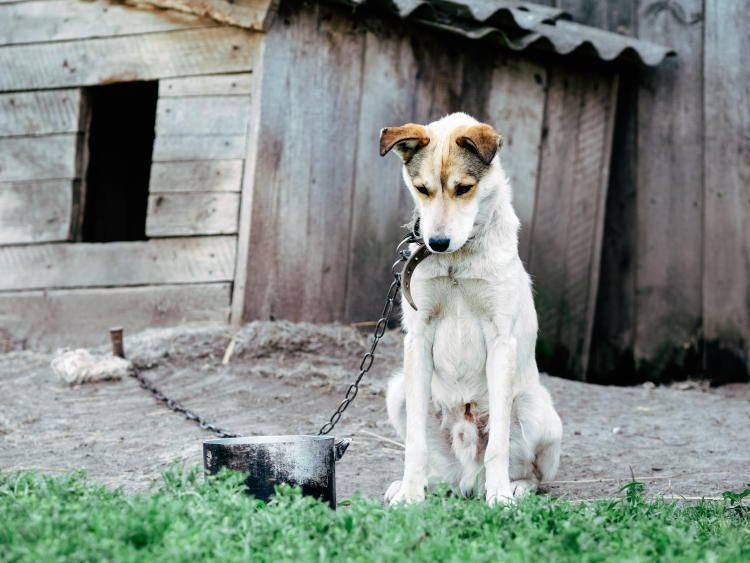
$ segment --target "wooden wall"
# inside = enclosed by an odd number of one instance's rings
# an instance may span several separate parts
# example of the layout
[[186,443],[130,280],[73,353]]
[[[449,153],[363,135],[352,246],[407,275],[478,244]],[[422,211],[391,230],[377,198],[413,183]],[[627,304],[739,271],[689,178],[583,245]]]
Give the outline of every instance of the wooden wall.
[[395,247],[414,206],[403,184],[398,159],[378,157],[378,131],[384,126],[410,122],[427,123],[454,111],[464,111],[494,125],[506,138],[500,158],[513,183],[515,208],[521,219],[520,252],[535,276],[546,355],[577,375],[585,373],[593,321],[616,91],[615,72],[594,63],[582,70],[511,54],[489,43],[479,43],[373,18],[330,7],[313,7],[285,2],[265,42],[264,72],[244,318],[285,318],[310,321],[363,321],[377,319],[389,282]]
[[557,0],[557,5],[573,13],[575,20],[671,46],[679,55],[656,68],[624,75],[620,90],[621,110],[617,118],[596,325],[590,379],[623,383],[704,373],[718,381],[747,378],[750,353],[750,181],[750,71],[745,61],[750,50],[747,30],[750,14],[745,0],[626,0]]
[[[106,328],[116,323],[131,331],[192,321],[227,322],[237,257],[239,218],[254,92],[263,34],[218,25],[213,21],[178,12],[130,8],[108,2],[80,2],[76,0],[43,0],[0,4],[0,168],[0,348],[15,345],[77,346],[106,341]],[[160,80],[145,241],[102,243],[77,243],[72,224],[77,218],[76,188],[85,178],[86,103],[82,99],[82,87],[134,80]]]

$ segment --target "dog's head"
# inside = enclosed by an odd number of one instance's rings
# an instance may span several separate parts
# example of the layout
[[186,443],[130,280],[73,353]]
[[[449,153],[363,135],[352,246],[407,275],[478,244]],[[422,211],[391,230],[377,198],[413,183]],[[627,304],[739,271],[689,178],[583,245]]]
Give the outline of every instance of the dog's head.
[[487,219],[490,209],[483,202],[494,195],[497,183],[490,173],[499,166],[496,154],[502,146],[502,137],[491,126],[480,123],[464,113],[454,113],[426,126],[411,124],[381,129],[380,150],[381,157],[392,150],[402,157],[404,179],[417,207],[422,234],[429,249],[434,252],[453,252],[461,248]]

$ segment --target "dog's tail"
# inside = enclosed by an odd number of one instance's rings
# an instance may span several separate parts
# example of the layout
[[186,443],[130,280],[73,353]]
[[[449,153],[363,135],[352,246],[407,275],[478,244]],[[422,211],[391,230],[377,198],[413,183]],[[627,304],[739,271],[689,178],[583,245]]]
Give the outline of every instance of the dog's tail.
[[406,414],[405,401],[404,376],[402,371],[399,371],[394,374],[389,383],[386,396],[387,411],[390,420],[400,437],[405,440],[406,430]]

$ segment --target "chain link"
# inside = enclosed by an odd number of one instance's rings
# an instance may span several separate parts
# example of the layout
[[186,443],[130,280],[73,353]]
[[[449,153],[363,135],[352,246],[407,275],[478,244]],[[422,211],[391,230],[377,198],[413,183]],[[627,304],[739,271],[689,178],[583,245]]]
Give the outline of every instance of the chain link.
[[384,335],[393,312],[396,297],[401,286],[401,270],[397,267],[409,258],[410,254],[409,249],[400,249],[406,244],[420,242],[416,234],[410,233],[397,245],[398,259],[394,263],[391,270],[394,278],[389,288],[383,310],[374,330],[372,341],[369,351],[363,357],[359,367],[359,373],[355,381],[348,388],[344,398],[326,423],[320,429],[317,435],[325,435],[332,431],[344,412],[357,395],[360,382],[364,376],[371,368],[374,361],[376,348],[380,340]]
[[[328,421],[320,429],[317,435],[325,435],[332,431],[344,412],[357,395],[360,383],[365,374],[369,372],[374,362],[377,345],[385,333],[394,309],[396,297],[401,286],[401,269],[399,265],[407,261],[410,255],[410,250],[401,248],[405,245],[422,242],[418,234],[418,222],[413,232],[403,238],[396,247],[399,258],[393,263],[391,270],[393,277],[380,318],[376,324],[370,349],[362,358],[359,368],[359,373],[354,383],[350,384],[343,399]],[[239,437],[242,435],[220,427],[209,422],[203,417],[188,409],[178,402],[166,396],[142,375],[138,367],[134,366],[130,375],[139,382],[140,386],[151,393],[155,399],[163,403],[169,409],[181,414],[187,419],[197,423],[200,428],[215,433],[218,437],[225,438]]]
[[155,386],[142,375],[138,367],[134,365],[130,375],[137,380],[142,388],[148,391],[159,401],[163,403],[169,409],[184,415],[186,419],[193,421],[202,429],[215,433],[218,437],[225,438],[239,437],[242,435],[217,426],[205,420],[205,418],[188,409],[178,402],[166,396]]

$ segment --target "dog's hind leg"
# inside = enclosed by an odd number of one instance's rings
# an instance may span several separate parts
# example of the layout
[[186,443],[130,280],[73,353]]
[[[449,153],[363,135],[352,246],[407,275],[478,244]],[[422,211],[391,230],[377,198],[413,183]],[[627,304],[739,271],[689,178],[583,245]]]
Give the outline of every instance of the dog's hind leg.
[[514,496],[520,496],[533,485],[553,479],[558,469],[562,431],[562,425],[559,417],[555,411],[548,393],[543,387],[539,386],[516,395],[513,403],[511,432],[510,475]]

